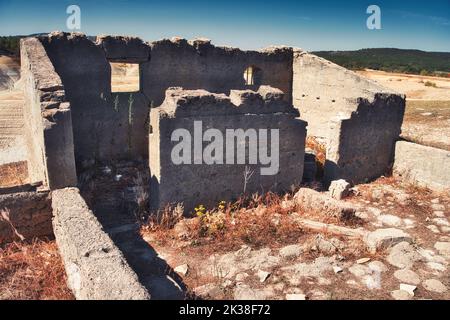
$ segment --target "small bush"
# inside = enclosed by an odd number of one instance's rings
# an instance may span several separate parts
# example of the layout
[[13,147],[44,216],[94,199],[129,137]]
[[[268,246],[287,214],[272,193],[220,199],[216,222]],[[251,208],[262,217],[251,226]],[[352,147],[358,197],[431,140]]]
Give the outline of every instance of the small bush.
[[436,83],[429,81],[427,81],[423,84],[428,87],[432,87],[437,88],[437,87]]

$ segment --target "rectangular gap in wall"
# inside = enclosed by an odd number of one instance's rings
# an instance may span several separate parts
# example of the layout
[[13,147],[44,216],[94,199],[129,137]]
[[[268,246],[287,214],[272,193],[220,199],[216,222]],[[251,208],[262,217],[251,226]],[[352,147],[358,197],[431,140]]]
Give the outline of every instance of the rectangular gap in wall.
[[140,81],[139,77],[140,75],[139,64],[135,63],[128,63],[110,62],[111,68],[111,88],[112,92],[140,92]]

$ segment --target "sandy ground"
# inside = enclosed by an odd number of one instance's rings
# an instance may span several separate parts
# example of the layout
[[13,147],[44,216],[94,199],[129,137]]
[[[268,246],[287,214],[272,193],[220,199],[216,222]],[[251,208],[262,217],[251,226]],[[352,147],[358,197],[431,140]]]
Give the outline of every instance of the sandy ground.
[[[376,81],[383,85],[396,91],[407,95],[407,99],[412,100],[450,100],[450,78],[446,78],[426,76],[411,75],[394,73],[373,70],[359,71],[359,74]],[[425,86],[426,81],[436,84],[437,87]]]
[[[408,140],[429,146],[445,149],[450,151],[450,78],[446,78],[390,73],[372,70],[357,72],[366,77],[376,81],[386,87],[401,93],[406,94],[407,98],[406,110],[402,130],[402,137]],[[428,82],[436,85],[436,87],[428,86],[424,85]]]

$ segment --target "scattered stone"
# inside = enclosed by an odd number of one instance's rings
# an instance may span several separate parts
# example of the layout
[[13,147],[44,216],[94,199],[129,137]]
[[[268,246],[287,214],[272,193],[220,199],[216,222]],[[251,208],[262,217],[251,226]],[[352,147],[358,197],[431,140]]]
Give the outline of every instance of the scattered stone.
[[380,249],[388,248],[402,242],[412,243],[412,238],[408,234],[403,231],[399,229],[391,228],[386,229],[379,229],[375,231],[369,233],[364,239],[367,246],[369,250],[373,253]]
[[262,270],[258,270],[257,275],[261,283],[265,282],[269,277],[271,274],[272,273],[268,272]]
[[342,272],[343,270],[341,267],[335,266],[334,265],[333,270],[335,274]]
[[296,258],[302,254],[302,246],[297,244],[293,244],[295,245],[289,245],[282,248],[281,248],[279,252],[280,256],[286,259],[292,258]]
[[372,275],[367,275],[363,277],[363,281],[368,289],[372,290],[377,289],[381,289],[381,278],[379,273],[375,273]]
[[368,206],[367,211],[370,213],[374,216],[377,217],[382,214],[382,211],[380,209],[373,207],[369,207]]
[[444,205],[438,204],[432,204],[431,207],[432,210],[437,211],[445,211],[445,209],[446,209]]
[[447,219],[443,218],[435,218],[431,220],[436,224],[440,226],[445,226],[449,227],[450,225],[450,224]]
[[378,218],[378,221],[384,225],[394,227],[398,227],[402,225],[403,223],[402,219],[396,216],[388,214],[384,215],[380,215]]
[[448,258],[450,258],[450,242],[436,242],[434,246],[434,247],[439,253],[440,254]]
[[349,272],[356,276],[357,277],[362,277],[370,273],[370,271],[368,267],[364,265],[357,264],[353,264],[349,269]]
[[174,268],[174,271],[181,275],[186,276],[188,272],[188,268],[189,270],[188,264],[185,264],[178,266]]
[[249,270],[256,272],[260,269],[270,269],[280,264],[281,257],[277,256],[272,256],[270,248],[265,248],[258,250],[253,250],[247,246],[242,246],[242,248],[234,252],[230,252],[222,255],[212,255],[207,262],[210,270],[210,274],[221,277],[225,277],[232,280],[237,274]]
[[434,198],[436,199],[432,199],[431,202],[433,204],[439,204],[440,202],[439,198]]
[[359,259],[355,262],[358,264],[364,264],[370,261],[372,259],[370,258],[363,258]]
[[235,289],[234,292],[234,299],[237,300],[265,300],[270,298],[274,296],[274,292],[271,288],[259,289],[255,289],[251,288],[247,285],[243,284],[238,284]]
[[355,287],[359,286],[358,282],[354,281],[356,280],[351,279],[347,281],[346,280],[346,284],[350,286],[357,286]]
[[400,284],[400,290],[406,291],[407,292],[412,296],[414,296],[414,292],[417,288],[417,287],[412,285],[406,284]]
[[400,193],[399,193],[394,195],[395,201],[401,205],[405,206],[409,204],[410,203],[412,198],[408,194]]
[[398,268],[404,269],[407,268],[411,268],[416,261],[422,260],[421,255],[417,251],[410,243],[406,242],[402,242],[392,247],[386,260],[392,265]]
[[445,214],[444,211],[433,211],[433,215],[440,218],[445,218]]
[[447,268],[443,265],[441,263],[433,262],[428,262],[427,264],[428,268],[432,269],[433,270],[441,272],[446,271]]
[[376,272],[383,273],[381,272],[386,272],[388,269],[382,262],[378,261],[373,261],[368,264],[369,269]]
[[306,300],[306,298],[307,298],[305,294],[286,294],[286,300]]
[[339,179],[341,180],[336,180],[331,182],[329,189],[330,194],[332,198],[339,200],[340,200],[348,196],[350,192],[350,188],[351,186],[348,182],[343,179]]
[[423,287],[428,291],[439,293],[445,293],[447,290],[446,286],[442,284],[439,280],[433,279],[429,279],[423,282]]
[[245,279],[249,277],[249,274],[244,272],[240,273],[238,273],[235,278],[235,279],[237,282],[241,282],[245,280]]
[[401,269],[403,270],[398,270],[394,273],[394,277],[400,281],[408,284],[417,285],[420,283],[420,277],[413,271],[409,269]]
[[407,219],[403,219],[403,224],[407,226],[408,227],[414,227],[415,225],[415,221],[411,219],[405,218]]
[[411,300],[412,298],[412,296],[407,292],[403,290],[396,290],[391,292],[391,296],[396,300]]
[[440,233],[440,231],[438,227],[434,225],[428,225],[427,228],[432,232],[436,234]]
[[[450,227],[442,226],[441,229],[442,232],[445,233],[450,233]],[[450,242],[450,237],[448,237],[448,238]]]
[[324,238],[324,236],[320,234],[316,236],[314,240],[314,244],[312,248],[309,249],[313,250],[317,250],[322,253],[326,255],[331,255],[343,249],[345,245],[344,244],[343,242],[335,238],[328,239]]
[[220,295],[222,292],[221,288],[217,285],[213,283],[209,283],[195,288],[193,290],[196,295],[203,298],[214,298]]

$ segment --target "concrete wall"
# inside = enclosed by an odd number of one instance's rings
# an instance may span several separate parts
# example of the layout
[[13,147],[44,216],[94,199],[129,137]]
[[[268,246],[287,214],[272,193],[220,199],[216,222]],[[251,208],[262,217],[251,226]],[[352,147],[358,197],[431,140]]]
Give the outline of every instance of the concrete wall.
[[[198,204],[215,205],[222,200],[232,200],[240,196],[244,190],[244,180],[245,164],[219,164],[174,164],[171,157],[172,148],[180,142],[170,140],[175,129],[184,128],[194,137],[194,121],[202,121],[203,131],[212,128],[219,130],[224,137],[223,146],[225,143],[226,129],[279,129],[279,171],[274,175],[261,175],[259,162],[255,165],[247,165],[253,172],[246,186],[246,193],[289,190],[292,185],[299,184],[302,180],[304,157],[304,148],[306,132],[306,122],[294,118],[299,115],[294,108],[285,102],[281,91],[267,87],[262,87],[259,92],[232,90],[230,96],[210,93],[204,90],[183,90],[176,88],[167,91],[165,102],[151,111],[150,158],[150,169],[152,177],[151,188],[152,208],[160,208],[169,203],[183,202],[188,211]],[[233,150],[236,155],[238,151],[236,143]],[[248,143],[242,142],[245,146],[248,153]],[[203,142],[203,148],[210,142]],[[270,151],[271,135],[268,145]],[[258,145],[258,153],[262,149]]]
[[[81,34],[53,33],[40,38],[55,69],[62,81],[67,99],[71,104],[76,163],[78,168],[94,160],[105,161],[146,156],[147,152],[147,130],[143,123],[147,118],[149,107],[149,102],[142,93],[111,94],[111,68],[106,56],[110,56],[112,61],[124,60],[123,54],[128,44],[133,48],[137,45],[132,41],[125,42],[115,38],[111,38],[113,44],[109,45],[101,42],[97,45]],[[131,51],[133,61],[139,58],[136,54]],[[125,49],[120,49],[120,44],[125,45]]]
[[336,117],[329,120],[329,135],[327,141],[327,151],[325,169],[325,180],[329,182],[338,179],[345,179],[352,183],[361,183],[388,174],[393,164],[395,143],[399,138],[405,105],[404,98],[398,95],[376,94],[372,100],[360,99],[357,109],[347,117]]
[[175,39],[151,42],[151,61],[142,64],[142,87],[144,94],[158,107],[164,100],[166,88],[178,86],[187,89],[202,89],[212,92],[229,94],[231,89],[246,89],[257,90],[259,85],[246,86],[243,75],[247,67],[252,66],[260,69],[259,76],[261,85],[268,85],[282,90],[285,94],[286,101],[290,102],[292,94],[292,49],[287,47],[269,48],[262,51],[244,51],[234,48],[213,46],[208,40],[200,40],[188,41],[184,39]]
[[150,295],[139,281],[137,275],[128,264],[123,255],[103,229],[93,213],[89,209],[76,188],[68,188],[54,191],[52,195],[52,206],[54,215],[53,226],[57,244],[63,260],[68,278],[68,284],[77,299],[102,300],[150,299]]
[[71,105],[66,100],[61,80],[55,71],[41,43],[36,38],[28,38],[21,41],[21,54],[22,76],[24,83],[25,107],[24,105],[25,129],[24,136],[26,140],[28,155],[28,170],[31,182],[42,182],[44,186],[52,189],[76,185],[76,176],[73,145]]
[[24,237],[24,239],[29,240],[35,237],[52,236],[53,234],[51,220],[52,216],[51,203],[49,192],[20,192],[5,194],[0,194],[0,210],[9,211],[9,222],[0,214],[0,244],[7,242],[16,241],[21,239],[14,231],[15,228],[17,233]]
[[327,146],[327,160],[325,168],[325,182],[342,178],[354,183],[358,183],[373,179],[389,171],[393,164],[394,146],[399,136],[403,119],[405,104],[405,96],[392,92],[377,83],[362,77],[351,71],[319,57],[299,50],[295,50],[293,66],[293,105],[300,110],[300,117],[308,122],[308,135],[324,138]]
[[445,150],[425,146],[405,141],[400,141],[396,143],[394,169],[394,174],[400,177],[406,181],[423,187],[427,187],[433,190],[450,192],[450,152]]
[[[243,75],[246,68],[252,66],[260,69],[259,76],[261,84],[268,84],[281,89],[286,93],[285,99],[290,101],[292,84],[292,48],[271,48],[260,52],[216,47],[207,41],[163,40],[147,44],[136,38],[126,37],[100,36],[95,44],[82,34],[53,33],[40,38],[55,69],[62,81],[67,99],[71,104],[76,163],[78,168],[95,160],[105,161],[148,156],[148,114],[151,106],[157,106],[162,103],[166,89],[173,86],[181,86],[191,89],[201,88],[214,92],[228,92],[232,89],[257,89],[259,85],[246,87]],[[111,94],[111,68],[109,62],[140,63],[140,92]]]

